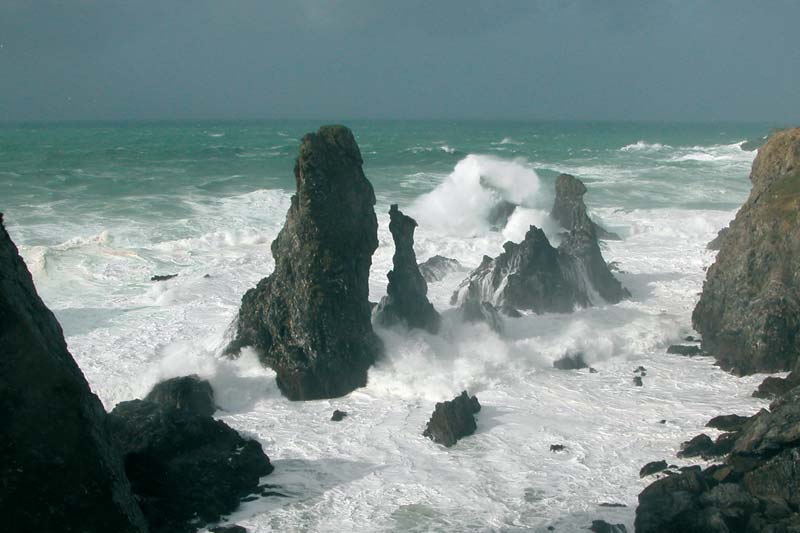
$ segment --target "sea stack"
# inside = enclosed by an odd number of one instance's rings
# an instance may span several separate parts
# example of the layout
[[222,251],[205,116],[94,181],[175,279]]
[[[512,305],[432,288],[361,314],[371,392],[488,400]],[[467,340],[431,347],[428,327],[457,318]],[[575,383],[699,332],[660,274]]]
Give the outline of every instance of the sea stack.
[[325,126],[303,137],[294,171],[297,187],[283,227],[271,247],[276,266],[273,273],[244,295],[238,316],[236,336],[226,351],[235,353],[248,344],[256,349],[262,362],[276,371],[278,387],[290,400],[307,400],[338,397],[366,384],[368,370],[382,350],[382,343],[372,330],[370,305],[368,299],[368,280],[372,256],[378,245],[374,190],[363,173],[361,153],[351,131],[343,126]]
[[395,252],[393,258],[393,269],[387,274],[388,280],[387,294],[378,305],[375,311],[376,322],[386,326],[402,323],[411,328],[424,329],[434,334],[438,332],[442,319],[427,298],[427,284],[420,271],[413,248],[414,240],[414,231],[418,222],[402,213],[394,203],[390,208],[390,221],[389,228],[395,244]]
[[105,423],[106,413],[67,349],[61,328],[54,316],[38,296],[30,274],[5,228],[0,214],[0,345],[3,349],[0,364],[0,418],[2,425],[0,444],[0,503],[3,522],[9,530],[23,531],[102,532],[146,532],[147,526],[124,473],[121,456],[113,445]]
[[555,186],[556,194],[550,216],[564,228],[569,231],[579,228],[592,232],[597,238],[607,240],[619,240],[620,238],[617,234],[607,231],[595,223],[589,218],[583,197],[588,190],[580,179],[568,174],[562,174],[557,177]]
[[795,367],[800,351],[800,338],[797,334],[800,326],[800,197],[800,127],[774,133],[759,151],[751,170],[752,189],[748,199],[739,211],[727,230],[714,264],[709,268],[701,297],[693,313],[693,325],[702,335],[702,349],[716,357],[722,366],[744,374],[789,370]]

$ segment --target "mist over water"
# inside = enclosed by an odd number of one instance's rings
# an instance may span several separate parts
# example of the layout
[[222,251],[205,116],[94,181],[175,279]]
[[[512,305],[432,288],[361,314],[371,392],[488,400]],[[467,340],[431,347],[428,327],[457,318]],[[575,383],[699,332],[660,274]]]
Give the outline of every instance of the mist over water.
[[[252,351],[233,361],[218,358],[243,293],[273,269],[269,245],[282,227],[294,187],[292,170],[299,137],[319,124],[296,122],[190,123],[1,128],[0,136],[0,210],[31,271],[40,294],[60,320],[73,355],[106,407],[144,394],[160,379],[196,372],[213,383],[225,422],[259,439],[277,468],[268,482],[281,485],[290,498],[258,500],[244,505],[231,519],[255,531],[312,530],[326,531],[531,530],[577,531],[598,517],[632,526],[636,497],[644,485],[637,472],[644,463],[662,458],[683,465],[673,456],[680,442],[694,435],[716,413],[752,414],[765,403],[749,396],[763,376],[734,377],[712,366],[711,360],[667,355],[664,349],[690,332],[690,316],[714,253],[704,247],[731,218],[749,191],[748,171],[755,153],[741,150],[741,142],[767,134],[768,126],[570,123],[430,122],[351,122],[378,198],[379,243],[370,276],[370,299],[377,302],[385,292],[394,246],[387,226],[390,202],[417,218],[416,250],[419,261],[439,253],[472,269],[484,255],[497,256],[506,240],[520,240],[530,224],[540,225],[554,242],[558,231],[547,218],[556,174],[569,171],[586,183],[590,216],[625,239],[602,243],[604,259],[619,263],[618,279],[633,293],[629,301],[566,313],[506,319],[502,336],[480,324],[460,324],[449,302],[465,271],[428,285],[430,299],[444,317],[441,334],[378,328],[388,353],[370,372],[368,386],[338,400],[288,403],[278,392],[272,372],[261,367]],[[436,401],[449,399],[466,387],[482,404],[477,433],[447,451],[420,435]],[[558,371],[552,361],[577,351],[600,372]],[[493,228],[486,215],[502,199],[520,205],[504,227]],[[644,388],[632,386],[633,368],[647,366]],[[334,407],[351,415],[338,425],[328,421]],[[179,274],[167,282],[149,282],[153,274]],[[565,444],[564,454],[549,453],[550,444]],[[603,502],[624,503],[624,508],[598,507]]]

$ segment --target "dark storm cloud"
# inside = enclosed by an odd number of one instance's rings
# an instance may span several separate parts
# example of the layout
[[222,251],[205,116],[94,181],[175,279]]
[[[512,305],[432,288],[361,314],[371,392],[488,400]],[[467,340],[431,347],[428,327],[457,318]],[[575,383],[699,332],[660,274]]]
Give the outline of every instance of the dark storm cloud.
[[365,117],[562,118],[791,121],[800,119],[797,103],[800,84],[800,49],[796,36],[800,1],[624,1],[620,0],[508,1],[374,1],[138,0],[2,0],[0,10],[0,120],[152,118],[246,118],[273,117],[348,118]]

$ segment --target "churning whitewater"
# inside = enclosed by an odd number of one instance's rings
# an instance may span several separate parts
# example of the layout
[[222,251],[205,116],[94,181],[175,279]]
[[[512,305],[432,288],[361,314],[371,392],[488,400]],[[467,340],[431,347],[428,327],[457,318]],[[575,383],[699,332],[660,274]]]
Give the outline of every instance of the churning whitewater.
[[[700,459],[675,459],[678,444],[696,434],[710,417],[726,413],[752,414],[768,402],[750,397],[764,376],[735,377],[713,366],[713,359],[666,355],[667,346],[691,335],[690,316],[715,253],[705,247],[732,218],[749,190],[748,172],[755,153],[743,150],[742,143],[766,133],[755,126],[575,125],[502,123],[426,124],[352,123],[378,200],[379,243],[370,273],[370,300],[378,302],[385,293],[394,248],[387,215],[392,202],[416,219],[415,252],[421,262],[436,254],[456,259],[468,270],[500,252],[505,241],[519,242],[533,223],[556,245],[561,230],[549,217],[555,175],[567,171],[587,183],[586,203],[593,219],[623,239],[602,241],[602,253],[632,297],[614,305],[601,304],[569,314],[550,314],[505,318],[502,334],[483,324],[462,324],[449,300],[467,272],[461,269],[428,284],[428,298],[442,315],[441,332],[376,327],[387,354],[369,371],[367,386],[339,399],[291,403],[278,392],[273,372],[262,367],[251,349],[234,361],[222,357],[243,293],[273,270],[270,244],[282,227],[292,191],[292,162],[300,135],[313,125],[266,123],[79,127],[48,131],[20,128],[6,132],[15,140],[0,159],[0,183],[8,191],[1,209],[42,297],[61,322],[72,354],[107,410],[121,401],[144,396],[157,381],[197,373],[214,386],[221,419],[240,432],[258,439],[276,468],[268,479],[286,495],[249,501],[228,519],[253,531],[351,531],[578,530],[600,518],[632,528],[636,498],[648,481],[638,478],[641,465],[660,458],[684,466]],[[463,391],[479,396],[478,432],[447,450],[420,435],[435,404]],[[579,351],[595,370],[555,370],[552,362]],[[520,205],[500,227],[490,221],[492,209],[504,200]],[[634,368],[647,368],[641,388],[633,384]],[[334,408],[350,415],[338,424],[329,421]],[[168,281],[150,282],[152,275],[178,274]],[[552,444],[563,444],[564,452],[550,452]],[[47,170],[34,170],[44,156]]]

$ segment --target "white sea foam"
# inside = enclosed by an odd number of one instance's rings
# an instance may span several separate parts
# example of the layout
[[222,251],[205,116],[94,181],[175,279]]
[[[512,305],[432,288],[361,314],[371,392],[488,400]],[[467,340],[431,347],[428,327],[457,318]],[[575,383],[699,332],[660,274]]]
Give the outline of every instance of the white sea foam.
[[635,143],[624,146],[619,150],[624,152],[645,151],[658,151],[671,148],[672,147],[666,144],[656,143],[650,143],[643,140],[640,140]]

